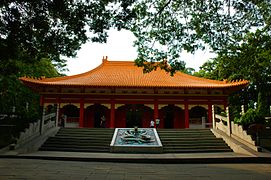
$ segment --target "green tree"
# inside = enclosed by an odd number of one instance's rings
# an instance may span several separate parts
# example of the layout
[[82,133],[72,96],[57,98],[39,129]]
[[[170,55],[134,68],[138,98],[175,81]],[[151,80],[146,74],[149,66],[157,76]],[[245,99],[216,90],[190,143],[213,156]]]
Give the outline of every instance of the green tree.
[[195,74],[199,76],[207,77],[215,79],[224,79],[233,80],[246,79],[250,81],[250,84],[247,90],[243,91],[242,95],[238,94],[242,99],[241,103],[249,104],[253,104],[254,102],[258,102],[258,112],[264,115],[268,115],[270,103],[271,91],[270,92],[271,86],[271,38],[268,32],[264,30],[257,30],[253,33],[247,33],[242,42],[235,46],[232,45],[228,47],[227,53],[220,53],[217,58],[214,58],[213,60],[206,63],[202,66],[200,72]]
[[241,43],[248,32],[256,31],[255,29],[263,30],[262,33],[271,33],[270,25],[271,19],[271,5],[270,0],[260,0],[256,1],[248,0],[187,0],[180,1],[166,0],[160,0],[156,1],[150,0],[141,0],[133,7],[136,9],[137,19],[134,23],[131,29],[138,39],[136,45],[139,49],[139,56],[136,62],[138,66],[144,66],[148,69],[146,61],[158,61],[163,62],[166,58],[172,67],[167,67],[169,72],[174,72],[175,68],[179,68],[178,64],[182,59],[180,53],[184,51],[194,52],[198,49],[204,49],[207,44],[215,53],[229,53],[228,47],[233,46],[235,47]]
[[[183,51],[194,52],[198,49],[204,49],[207,44],[215,53],[227,52],[230,45],[236,46],[240,43],[248,32],[257,29],[265,29],[266,33],[270,33],[271,11],[271,5],[270,0],[186,0],[181,1],[165,0],[143,0],[139,1],[131,0],[71,0],[67,1],[61,0],[6,0],[0,2],[0,59],[4,61],[12,61],[25,60],[26,62],[37,61],[43,58],[48,58],[55,62],[62,62],[59,55],[70,56],[75,56],[77,51],[83,43],[89,40],[97,42],[106,42],[107,36],[107,32],[110,28],[125,29],[131,30],[137,38],[135,45],[138,49],[139,55],[136,61],[138,66],[155,69],[146,62],[154,62],[159,61],[154,66],[162,68],[169,72],[174,73],[176,69],[182,68],[182,57],[180,56]],[[165,62],[169,62],[172,66],[167,66]],[[15,63],[8,63],[6,64],[12,65]]]
[[[5,64],[6,70],[1,69],[0,74],[11,74],[17,71],[15,61],[22,61],[26,63],[32,63],[40,60],[43,58],[47,58],[61,65],[66,64],[60,55],[70,57],[74,57],[82,44],[89,40],[96,42],[106,42],[107,35],[107,31],[110,27],[114,27],[120,29],[126,26],[126,22],[134,16],[128,7],[133,1],[103,0],[101,1],[77,0],[5,0],[0,2],[0,61]],[[114,3],[117,3],[114,7]]]
[[[36,78],[40,78],[42,76],[48,77],[52,77],[61,76],[61,75],[54,66],[49,59],[43,59],[39,61],[32,64],[24,63],[20,61],[17,61],[15,66],[18,72],[17,74],[5,75],[0,75],[0,114],[5,113],[12,113],[12,107],[16,107],[16,112],[20,114],[25,113],[27,107],[30,113],[39,112],[39,96],[31,91],[20,82],[18,78],[24,76],[28,76]],[[5,68],[1,62],[0,64],[0,68],[3,69]]]
[[222,80],[221,76],[220,78],[219,70],[217,68],[218,63],[217,58],[215,58],[210,60],[209,60],[206,62],[201,66],[199,71],[194,73],[193,75],[200,77],[203,77],[209,79]]

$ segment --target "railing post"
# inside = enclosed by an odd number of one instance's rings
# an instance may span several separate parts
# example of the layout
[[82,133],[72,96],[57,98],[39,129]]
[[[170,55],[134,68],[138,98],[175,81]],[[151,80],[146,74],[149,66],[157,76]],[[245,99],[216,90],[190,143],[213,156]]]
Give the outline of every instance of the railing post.
[[229,111],[229,107],[226,107],[227,123],[228,131],[228,135],[231,136],[231,131],[232,133],[231,127],[230,116]]
[[43,106],[42,115],[41,121],[40,124],[41,122],[40,127],[40,134],[43,134],[44,128],[45,116],[46,110],[46,106]]
[[56,109],[56,116],[55,127],[58,127],[59,121],[59,103],[57,103],[56,106],[57,106]]
[[216,106],[212,105],[212,121],[213,129],[216,129],[216,125],[215,116],[215,107]]
[[244,115],[245,114],[245,110],[244,105],[241,105],[241,115]]

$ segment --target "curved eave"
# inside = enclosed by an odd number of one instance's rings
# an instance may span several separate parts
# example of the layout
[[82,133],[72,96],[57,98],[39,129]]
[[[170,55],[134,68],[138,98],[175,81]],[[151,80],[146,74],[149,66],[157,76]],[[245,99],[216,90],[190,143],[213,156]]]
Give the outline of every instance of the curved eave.
[[237,89],[241,89],[247,86],[249,83],[248,81],[244,80],[241,81],[228,83],[215,85],[203,85],[205,86],[197,85],[180,85],[176,86],[172,85],[173,86],[167,85],[169,86],[155,85],[157,86],[149,85],[143,85],[145,86],[137,85],[116,85],[96,84],[74,84],[64,83],[46,82],[34,79],[32,79],[23,77],[19,79],[26,85],[32,87],[41,87],[48,86],[48,85],[52,87],[95,87],[103,87],[122,88],[176,88],[178,89],[183,88],[187,88],[192,89],[190,88],[203,89],[232,89],[230,88]]

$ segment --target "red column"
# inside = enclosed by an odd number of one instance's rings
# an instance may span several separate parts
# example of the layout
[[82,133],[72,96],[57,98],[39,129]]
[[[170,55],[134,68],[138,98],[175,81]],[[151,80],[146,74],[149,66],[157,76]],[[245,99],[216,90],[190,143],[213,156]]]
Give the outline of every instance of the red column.
[[44,106],[44,96],[42,95],[40,95],[40,106]]
[[82,127],[80,128],[84,127],[84,99],[80,99],[80,112],[79,123],[79,127]]
[[60,114],[60,99],[58,96],[56,99],[57,110],[56,111],[56,126],[57,128],[59,124]]
[[209,123],[208,127],[212,127],[212,104],[210,103],[208,103],[208,123]]
[[[153,118],[154,122],[157,122],[155,121],[158,117],[159,118],[158,104],[157,100],[154,100],[154,118],[153,116],[154,120]],[[154,127],[156,128],[156,123],[154,123]]]
[[111,103],[110,118],[110,128],[115,128],[115,103],[113,100]]
[[186,99],[184,106],[185,104],[185,128],[189,128],[189,114],[188,103]]

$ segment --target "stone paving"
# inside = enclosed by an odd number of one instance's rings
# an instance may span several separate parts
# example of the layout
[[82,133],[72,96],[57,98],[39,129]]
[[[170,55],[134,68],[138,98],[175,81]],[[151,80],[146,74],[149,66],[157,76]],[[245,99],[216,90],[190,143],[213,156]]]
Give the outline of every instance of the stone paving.
[[136,180],[148,179],[152,180],[167,179],[179,179],[184,180],[189,179],[224,180],[222,179],[255,180],[267,180],[271,179],[271,164],[148,164],[126,163],[116,163],[94,162],[63,161],[47,160],[17,159],[2,158],[0,161],[0,180],[23,179],[24,180],[38,179],[40,180],[45,179],[51,180],[60,179],[64,180],[68,179],[85,180],[89,179],[94,180],[119,180],[124,179],[131,180],[135,179]]

